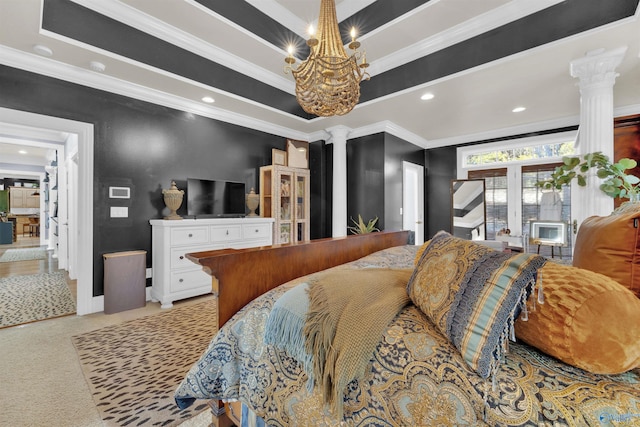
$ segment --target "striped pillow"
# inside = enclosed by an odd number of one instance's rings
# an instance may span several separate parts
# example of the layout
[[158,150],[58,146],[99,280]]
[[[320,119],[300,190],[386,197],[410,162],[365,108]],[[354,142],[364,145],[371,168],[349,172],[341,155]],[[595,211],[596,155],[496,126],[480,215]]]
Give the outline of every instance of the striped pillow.
[[537,255],[504,253],[470,241],[456,238],[442,231],[436,234],[422,256],[407,286],[407,292],[412,300],[460,352],[467,364],[483,378],[487,378],[497,369],[501,355],[506,347],[506,341],[513,336],[513,323],[534,285],[537,269],[544,265],[545,259]]

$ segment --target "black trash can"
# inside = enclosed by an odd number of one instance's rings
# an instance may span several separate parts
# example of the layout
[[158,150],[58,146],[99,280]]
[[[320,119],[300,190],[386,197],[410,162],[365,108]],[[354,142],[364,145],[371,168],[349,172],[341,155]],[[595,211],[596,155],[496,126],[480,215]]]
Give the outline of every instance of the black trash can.
[[104,310],[105,314],[111,314],[136,308],[144,307],[146,303],[146,251],[142,250],[138,251],[132,251],[104,254]]

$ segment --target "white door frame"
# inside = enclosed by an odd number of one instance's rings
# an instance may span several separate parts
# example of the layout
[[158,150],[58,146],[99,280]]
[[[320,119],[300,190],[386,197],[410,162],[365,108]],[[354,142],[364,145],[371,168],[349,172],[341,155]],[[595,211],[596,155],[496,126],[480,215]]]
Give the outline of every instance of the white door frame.
[[420,245],[424,243],[424,167],[414,163],[403,161],[403,205],[402,209],[403,229],[414,231],[415,235],[415,244]]
[[78,157],[76,152],[67,162],[67,169],[68,175],[67,186],[68,226],[68,236],[69,246],[68,269],[67,269],[70,279],[77,280],[78,234],[78,196],[77,192],[78,180]]
[[78,201],[78,229],[77,264],[78,268],[77,287],[77,314],[81,315],[102,311],[102,298],[93,296],[93,204],[94,162],[94,124],[80,122],[0,107],[0,121],[30,127],[55,130],[62,132],[74,133],[78,135],[78,183],[77,187]]

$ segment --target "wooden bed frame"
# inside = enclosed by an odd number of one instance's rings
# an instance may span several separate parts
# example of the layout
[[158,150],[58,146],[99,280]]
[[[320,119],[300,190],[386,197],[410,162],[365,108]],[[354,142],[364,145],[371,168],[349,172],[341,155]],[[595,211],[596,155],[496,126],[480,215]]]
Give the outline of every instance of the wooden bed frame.
[[[293,279],[352,261],[383,249],[408,244],[409,231],[381,232],[335,238],[321,239],[295,243],[244,249],[225,249],[186,254],[189,259],[203,266],[204,270],[213,277],[213,291],[218,300],[217,309],[217,324],[219,328],[244,306],[259,296],[272,289]],[[225,411],[223,402],[211,405],[214,416],[213,425],[218,426],[232,425],[223,415]]]
[[286,244],[244,249],[225,249],[186,254],[190,260],[203,266],[204,270],[213,277],[213,289],[218,299],[218,328],[249,302],[271,289],[296,278],[355,260],[372,253],[390,247],[408,244],[409,231],[373,233],[343,237],[313,240],[291,244]]

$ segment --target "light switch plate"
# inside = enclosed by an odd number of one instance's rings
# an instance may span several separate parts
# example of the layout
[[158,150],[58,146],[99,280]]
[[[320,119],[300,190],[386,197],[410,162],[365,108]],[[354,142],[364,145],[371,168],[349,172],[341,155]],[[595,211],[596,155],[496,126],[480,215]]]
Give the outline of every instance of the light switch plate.
[[125,207],[114,206],[110,207],[110,217],[115,218],[124,218],[128,217],[128,207]]

